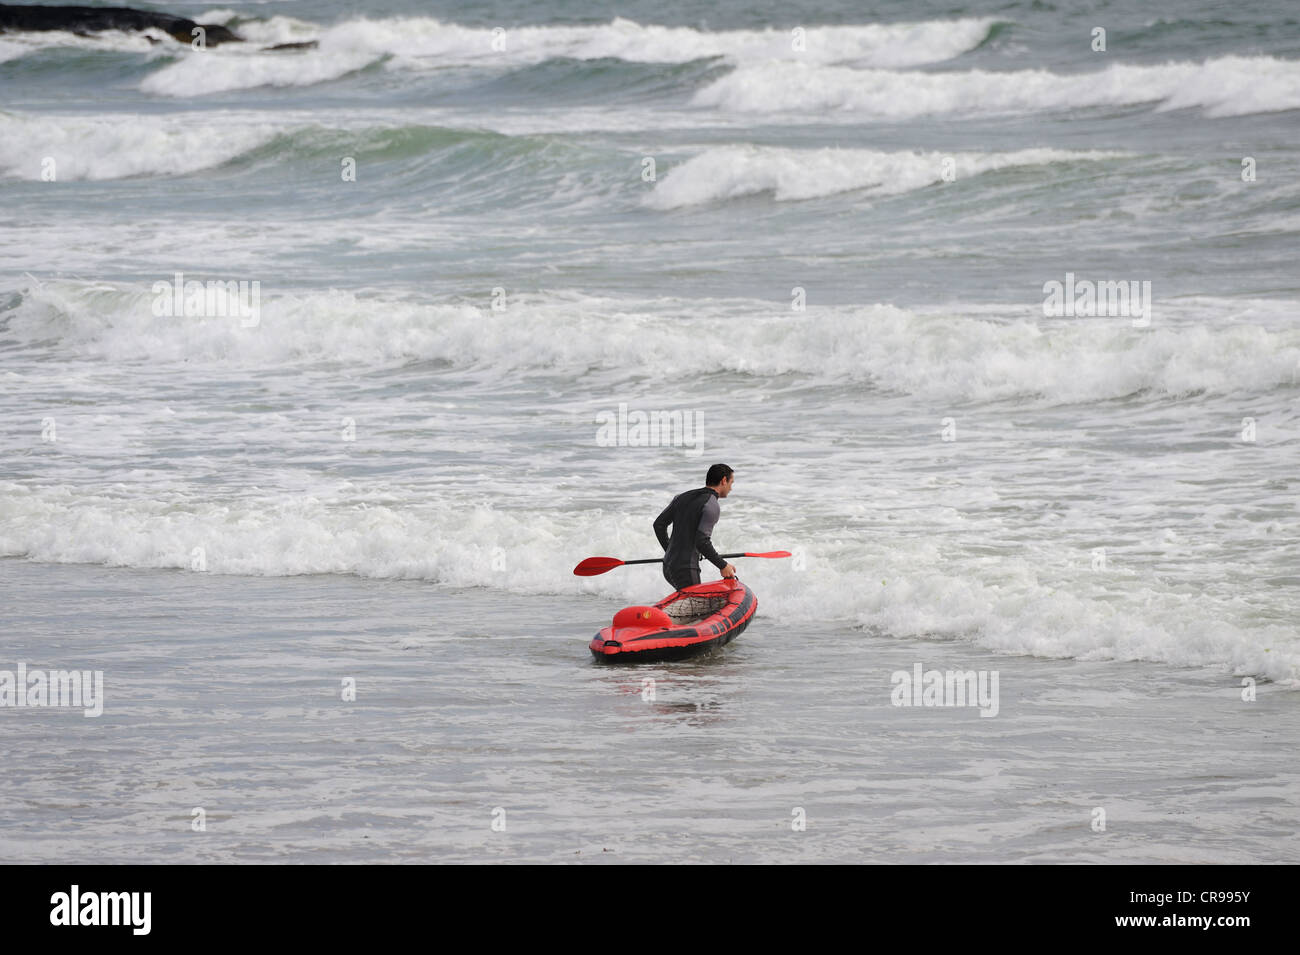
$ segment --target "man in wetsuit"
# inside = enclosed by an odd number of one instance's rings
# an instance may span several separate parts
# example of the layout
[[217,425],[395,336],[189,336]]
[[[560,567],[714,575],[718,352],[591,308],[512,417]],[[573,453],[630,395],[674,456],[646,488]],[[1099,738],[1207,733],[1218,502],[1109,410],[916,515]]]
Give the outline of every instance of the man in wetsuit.
[[[654,531],[665,551],[663,573],[667,581],[679,590],[700,583],[700,560],[701,554],[719,568],[724,578],[734,578],[735,567],[720,557],[711,542],[711,533],[720,515],[719,499],[728,496],[734,481],[733,469],[724,464],[711,465],[706,477],[706,486],[678,494],[653,523]],[[672,524],[671,538],[666,530]]]

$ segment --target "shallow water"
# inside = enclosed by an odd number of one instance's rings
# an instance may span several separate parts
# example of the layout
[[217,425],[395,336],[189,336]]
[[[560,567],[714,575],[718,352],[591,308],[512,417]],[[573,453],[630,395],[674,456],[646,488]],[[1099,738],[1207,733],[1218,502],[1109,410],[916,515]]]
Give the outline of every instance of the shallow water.
[[[31,667],[73,666],[104,671],[104,714],[92,719],[70,709],[14,710],[5,714],[10,761],[0,801],[0,851],[12,862],[436,861],[617,862],[1295,862],[1297,772],[1287,744],[1298,728],[1290,691],[1265,683],[1248,704],[1235,680],[1159,665],[1040,660],[845,629],[786,626],[761,617],[730,647],[698,661],[627,668],[593,664],[585,643],[617,605],[599,598],[504,598],[489,591],[347,577],[237,578],[170,572],[45,566],[0,561],[11,651]],[[998,671],[997,715],[985,719],[977,707],[894,706],[892,672],[924,668]],[[344,678],[355,679],[355,701],[341,700]],[[204,809],[205,832],[192,831],[195,807]]]
[[[1285,763],[1300,678],[1299,293],[1294,264],[1300,218],[1300,31],[1291,5],[1190,3],[1176,16],[1139,3],[910,5],[625,3],[614,7],[390,2],[174,8],[243,31],[254,43],[198,52],[137,37],[0,36],[0,558],[0,665],[103,668],[110,703],[98,719],[51,711],[0,712],[26,768],[9,780],[2,839],[16,857],[73,859],[78,838],[106,858],[672,860],[1294,861],[1295,779]],[[578,580],[569,571],[584,556],[654,557],[653,516],[718,460],[737,468],[714,540],[720,551],[791,549],[792,561],[742,561],[761,619],[719,658],[644,674],[594,669],[585,642],[621,606],[664,596],[653,567]],[[890,675],[916,665],[1001,673],[1000,714],[890,705]],[[1047,308],[1053,283],[1104,295],[1099,314]],[[272,55],[258,46],[318,38],[318,50]],[[189,809],[208,802],[210,829],[190,839]],[[224,283],[224,296],[191,296],[185,283]],[[356,671],[358,700],[343,704],[338,682]]]

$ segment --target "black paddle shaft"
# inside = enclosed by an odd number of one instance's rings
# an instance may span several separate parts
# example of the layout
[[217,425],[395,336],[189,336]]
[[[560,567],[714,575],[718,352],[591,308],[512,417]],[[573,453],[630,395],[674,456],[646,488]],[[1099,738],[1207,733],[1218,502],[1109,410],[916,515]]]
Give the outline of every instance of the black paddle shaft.
[[[664,558],[658,558],[654,559],[642,559],[623,561],[622,565],[662,563]],[[740,553],[720,554],[719,557],[724,558],[732,558],[749,556],[745,551]]]

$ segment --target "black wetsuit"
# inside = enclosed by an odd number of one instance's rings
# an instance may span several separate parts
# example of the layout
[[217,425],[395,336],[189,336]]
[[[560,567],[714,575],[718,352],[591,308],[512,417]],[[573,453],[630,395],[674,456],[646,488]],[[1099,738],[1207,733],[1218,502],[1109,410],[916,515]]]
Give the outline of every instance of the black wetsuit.
[[[711,542],[711,533],[720,515],[717,492],[710,488],[704,487],[684,492],[675,497],[654,522],[655,533],[665,552],[663,571],[666,580],[679,590],[700,583],[699,561],[701,554],[721,570],[727,566],[727,562],[718,555]],[[670,538],[667,529],[671,523],[673,530]]]

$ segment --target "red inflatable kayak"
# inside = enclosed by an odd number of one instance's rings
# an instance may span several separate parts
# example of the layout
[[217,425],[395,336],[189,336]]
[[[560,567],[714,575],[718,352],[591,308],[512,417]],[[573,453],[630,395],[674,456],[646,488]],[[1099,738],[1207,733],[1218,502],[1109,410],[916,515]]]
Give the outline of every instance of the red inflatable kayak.
[[756,611],[757,601],[753,593],[738,580],[733,578],[696,585],[676,592],[651,607],[637,606],[624,608],[615,615],[611,626],[602,629],[591,641],[590,649],[597,662],[632,662],[676,660],[727,644],[745,630]]

